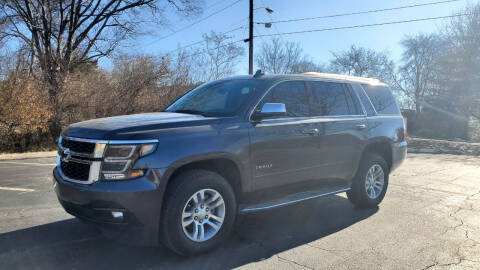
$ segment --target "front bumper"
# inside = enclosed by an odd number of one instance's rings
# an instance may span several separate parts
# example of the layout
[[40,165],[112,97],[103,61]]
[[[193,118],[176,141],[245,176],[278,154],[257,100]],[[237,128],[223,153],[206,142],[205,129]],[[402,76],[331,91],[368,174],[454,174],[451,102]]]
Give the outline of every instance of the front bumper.
[[[121,241],[133,242],[137,244],[153,246],[158,245],[159,235],[159,225],[163,194],[166,186],[162,182],[163,169],[150,169],[145,176],[133,180],[111,181],[98,181],[88,185],[75,183],[64,180],[56,167],[53,171],[54,184],[54,188],[60,203],[67,212],[85,221],[96,225],[109,236]],[[115,218],[111,212],[121,212],[124,218]]]

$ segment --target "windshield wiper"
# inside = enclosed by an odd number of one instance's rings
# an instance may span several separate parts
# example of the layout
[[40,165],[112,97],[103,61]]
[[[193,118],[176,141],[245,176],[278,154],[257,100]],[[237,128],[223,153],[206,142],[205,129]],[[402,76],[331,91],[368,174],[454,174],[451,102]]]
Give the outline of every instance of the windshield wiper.
[[168,111],[169,112],[181,113],[197,115],[201,115],[206,117],[210,116],[212,116],[207,113],[202,111],[201,111],[189,109],[182,109],[178,110]]

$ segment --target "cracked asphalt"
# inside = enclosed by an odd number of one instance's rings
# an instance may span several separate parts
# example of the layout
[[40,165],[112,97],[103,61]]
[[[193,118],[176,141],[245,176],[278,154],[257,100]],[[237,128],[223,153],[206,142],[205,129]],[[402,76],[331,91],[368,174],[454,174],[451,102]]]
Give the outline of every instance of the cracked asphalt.
[[391,175],[389,189],[383,202],[377,209],[357,210],[349,203],[344,194],[322,198],[286,207],[244,216],[237,222],[235,231],[230,240],[214,251],[199,256],[188,258],[178,256],[163,247],[153,248],[133,246],[108,240],[94,229],[78,221],[65,213],[58,203],[52,190],[51,175],[54,159],[48,158],[0,161],[0,269],[224,269],[229,268],[252,269],[480,269],[480,157],[449,155],[410,154],[405,163]]

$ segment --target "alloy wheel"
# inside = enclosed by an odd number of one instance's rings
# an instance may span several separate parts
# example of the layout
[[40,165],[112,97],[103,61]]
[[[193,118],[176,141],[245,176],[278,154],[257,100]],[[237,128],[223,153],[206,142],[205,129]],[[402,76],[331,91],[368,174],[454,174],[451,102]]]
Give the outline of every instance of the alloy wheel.
[[373,164],[368,170],[366,175],[365,184],[365,188],[367,195],[370,199],[375,199],[379,197],[383,189],[384,185],[385,177],[384,172],[382,168],[379,164]]
[[219,192],[213,189],[203,189],[194,193],[188,200],[183,209],[182,216],[182,225],[185,235],[191,240],[197,242],[202,242],[208,240],[218,233],[223,223],[225,216],[225,204],[223,198]]

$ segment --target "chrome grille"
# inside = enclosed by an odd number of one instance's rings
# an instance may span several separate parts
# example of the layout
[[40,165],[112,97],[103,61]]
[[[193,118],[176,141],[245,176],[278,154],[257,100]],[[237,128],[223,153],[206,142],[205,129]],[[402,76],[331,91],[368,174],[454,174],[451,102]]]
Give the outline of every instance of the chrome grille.
[[95,149],[95,143],[82,141],[78,141],[67,139],[66,138],[62,140],[62,147],[68,149],[73,152],[81,153],[86,154],[93,154]]
[[90,184],[98,180],[100,172],[101,162],[106,143],[105,141],[68,137],[59,137],[59,149],[57,157],[57,167],[63,178],[68,181],[86,184]]

